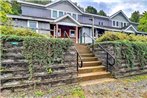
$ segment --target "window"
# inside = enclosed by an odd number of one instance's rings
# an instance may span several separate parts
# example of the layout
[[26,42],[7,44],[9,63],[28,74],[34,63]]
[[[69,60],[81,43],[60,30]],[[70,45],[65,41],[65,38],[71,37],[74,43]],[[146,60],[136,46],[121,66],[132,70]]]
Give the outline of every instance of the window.
[[103,26],[103,22],[101,22],[102,27]]
[[121,27],[123,27],[123,23],[121,21]]
[[37,22],[35,21],[29,21],[29,27],[33,29],[33,28],[37,28]]
[[70,37],[75,37],[75,30],[70,30]]
[[64,14],[62,11],[59,11],[59,17],[62,17]]
[[113,21],[113,26],[115,26],[115,21]]
[[71,16],[71,13],[67,13],[67,14]]
[[124,27],[126,27],[126,23],[124,23]]
[[75,20],[76,18],[76,14],[73,14],[72,16]]
[[116,26],[119,26],[118,21],[116,22]]
[[52,13],[53,17],[53,18],[57,18],[57,11],[53,10],[53,15]]

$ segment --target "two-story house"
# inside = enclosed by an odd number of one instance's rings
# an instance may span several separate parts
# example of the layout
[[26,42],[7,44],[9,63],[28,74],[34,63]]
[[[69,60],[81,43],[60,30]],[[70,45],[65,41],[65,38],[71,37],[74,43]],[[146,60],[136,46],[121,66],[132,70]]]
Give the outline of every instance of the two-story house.
[[36,32],[43,33],[50,33],[52,36],[57,37],[66,37],[65,32],[77,43],[83,43],[85,40],[87,44],[88,43],[92,42],[92,41],[87,35],[84,39],[83,34],[85,33],[91,36],[97,37],[102,34],[106,31],[116,31],[120,32],[133,33],[137,34],[142,33],[137,30],[138,23],[131,22],[128,18],[124,13],[124,12],[120,10],[111,16],[103,16],[92,14],[86,13],[77,6],[76,4],[69,0],[57,0],[59,1],[55,1],[46,5],[36,4],[27,2],[19,1],[20,4],[21,2],[21,6],[22,14],[18,16],[19,15],[8,15],[8,17],[12,18],[15,26],[19,26],[32,28],[43,29],[48,29],[46,30],[36,30]]

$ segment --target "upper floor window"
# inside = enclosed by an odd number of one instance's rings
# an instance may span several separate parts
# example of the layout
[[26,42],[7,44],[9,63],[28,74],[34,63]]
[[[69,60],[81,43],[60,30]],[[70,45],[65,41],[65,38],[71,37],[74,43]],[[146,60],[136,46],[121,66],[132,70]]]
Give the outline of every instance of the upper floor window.
[[117,28],[119,26],[119,22],[117,20],[116,24]]
[[75,20],[76,18],[76,14],[73,14],[72,16]]
[[53,18],[57,18],[57,11],[53,10]]
[[126,23],[124,23],[124,27],[126,27]]
[[102,27],[103,26],[103,22],[101,22]]
[[59,17],[62,17],[64,14],[62,11],[59,11]]
[[115,26],[115,21],[113,21],[113,26]]

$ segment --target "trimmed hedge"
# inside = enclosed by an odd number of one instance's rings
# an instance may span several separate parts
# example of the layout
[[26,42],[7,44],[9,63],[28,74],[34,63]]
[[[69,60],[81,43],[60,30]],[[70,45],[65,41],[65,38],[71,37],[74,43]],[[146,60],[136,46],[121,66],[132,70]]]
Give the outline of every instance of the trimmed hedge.
[[131,41],[136,41],[147,42],[147,36],[143,36],[131,34],[129,35],[124,33],[116,32],[106,32],[106,33],[101,36],[102,37],[97,38],[96,42],[97,40],[97,42],[110,41],[124,41],[122,40]]

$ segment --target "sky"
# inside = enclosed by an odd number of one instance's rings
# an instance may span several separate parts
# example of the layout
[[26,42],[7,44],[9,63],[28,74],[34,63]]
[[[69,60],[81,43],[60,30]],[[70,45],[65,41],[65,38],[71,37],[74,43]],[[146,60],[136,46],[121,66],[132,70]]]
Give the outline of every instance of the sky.
[[78,4],[79,5],[84,8],[88,7],[86,6],[91,6],[95,7],[98,11],[100,10],[104,10],[109,16],[120,10],[123,10],[125,14],[129,17],[130,17],[132,12],[136,11],[140,11],[140,13],[145,12],[143,11],[147,11],[147,0],[72,0],[73,2],[77,2]]

